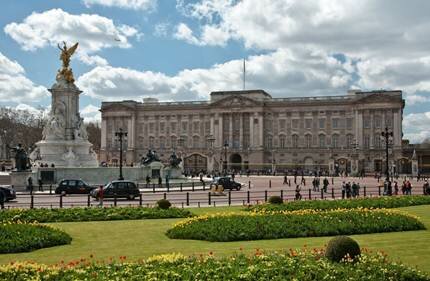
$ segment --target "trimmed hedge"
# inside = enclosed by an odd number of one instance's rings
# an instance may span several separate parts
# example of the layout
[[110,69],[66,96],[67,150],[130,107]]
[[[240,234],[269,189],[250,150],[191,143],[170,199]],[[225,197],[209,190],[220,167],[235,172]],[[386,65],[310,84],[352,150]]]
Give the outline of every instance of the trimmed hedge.
[[329,241],[327,245],[325,255],[328,259],[333,261],[338,262],[342,261],[342,259],[349,258],[354,260],[361,254],[361,250],[357,242],[353,239],[347,236],[336,236]]
[[430,196],[415,195],[413,196],[396,196],[374,197],[351,199],[329,200],[308,200],[284,202],[283,204],[267,204],[255,205],[247,207],[246,210],[251,211],[290,211],[308,209],[328,210],[333,209],[348,209],[361,207],[364,208],[394,208],[430,204]]
[[234,241],[304,237],[328,236],[371,233],[417,230],[425,229],[424,225],[415,217],[396,210],[380,209],[339,209],[326,211],[304,210],[290,212],[286,211],[275,213],[222,213],[195,217],[178,222],[166,234],[169,238],[180,239],[188,239],[214,241]]
[[12,221],[39,222],[43,223],[48,222],[68,222],[91,221],[127,220],[140,219],[182,218],[191,217],[192,213],[188,210],[177,208],[162,209],[158,208],[130,207],[109,207],[101,208],[94,207],[90,208],[75,208],[47,209],[43,208],[39,209],[10,209],[0,212],[0,222],[4,221],[8,222]]
[[[72,239],[69,235],[64,232],[45,225],[36,224],[18,223],[8,224],[10,223],[0,224],[0,253],[10,253],[27,252],[42,248],[50,247],[60,245],[70,244]],[[5,281],[10,279],[1,279]]]
[[217,259],[211,256],[188,257],[178,254],[162,255],[137,263],[116,262],[103,264],[92,261],[83,260],[55,266],[50,266],[27,263],[19,263],[0,266],[0,280],[43,280],[47,281],[68,280],[90,280],[94,281],[115,280],[203,280],[216,281],[233,280],[255,281],[262,280],[298,280],[303,281],[326,280],[345,280],[364,281],[373,280],[384,281],[388,280],[405,281],[429,281],[430,277],[425,273],[402,264],[390,262],[381,254],[372,255],[368,254],[361,255],[355,263],[346,262],[338,263],[331,262],[325,258],[323,252],[316,250],[312,253],[292,250],[288,252],[267,254],[258,251],[252,256],[238,255]]

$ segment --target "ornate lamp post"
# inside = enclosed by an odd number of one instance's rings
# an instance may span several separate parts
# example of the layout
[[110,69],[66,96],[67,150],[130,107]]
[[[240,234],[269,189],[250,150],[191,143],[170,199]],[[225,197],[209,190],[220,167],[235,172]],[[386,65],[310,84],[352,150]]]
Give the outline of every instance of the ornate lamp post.
[[226,176],[227,172],[228,165],[227,154],[227,150],[229,146],[228,142],[226,139],[223,146],[224,148],[224,164],[225,162],[224,169],[224,176]]
[[385,142],[385,149],[386,163],[385,170],[386,180],[388,183],[389,179],[389,152],[388,150],[390,141],[393,137],[393,132],[388,130],[388,128],[387,126],[383,132],[381,132],[381,136]]
[[115,136],[118,138],[120,145],[120,167],[119,165],[120,171],[118,180],[124,180],[123,174],[122,171],[123,157],[122,157],[123,152],[123,148],[122,144],[123,142],[123,138],[124,140],[126,136],[127,138],[127,132],[123,132],[122,128],[120,128],[118,132],[115,132]]

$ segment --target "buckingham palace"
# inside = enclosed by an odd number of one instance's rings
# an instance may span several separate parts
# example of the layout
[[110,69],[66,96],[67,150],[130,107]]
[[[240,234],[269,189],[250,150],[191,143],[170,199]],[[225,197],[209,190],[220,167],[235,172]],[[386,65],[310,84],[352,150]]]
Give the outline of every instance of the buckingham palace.
[[224,169],[235,170],[284,171],[288,169],[321,170],[333,172],[336,170],[351,173],[364,172],[371,173],[385,170],[385,141],[380,134],[387,129],[392,133],[389,143],[389,168],[400,174],[411,173],[411,152],[402,150],[402,119],[405,102],[402,97],[402,91],[368,91],[350,90],[346,95],[330,96],[275,98],[263,90],[245,90],[233,91],[211,92],[209,101],[161,102],[153,98],[146,98],[141,102],[133,101],[103,102],[101,107],[102,119],[102,134],[100,160],[115,165],[119,160],[119,145],[114,133],[121,128],[128,134],[124,147],[124,163],[128,165],[136,165],[149,149],[155,150],[161,160],[166,162],[173,151],[183,158],[185,171],[219,171]]

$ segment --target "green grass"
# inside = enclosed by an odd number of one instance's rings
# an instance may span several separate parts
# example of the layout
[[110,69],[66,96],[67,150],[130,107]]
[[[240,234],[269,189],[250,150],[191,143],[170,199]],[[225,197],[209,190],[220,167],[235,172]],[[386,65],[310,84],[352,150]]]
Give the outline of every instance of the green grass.
[[[71,223],[55,223],[49,224],[63,230],[73,237],[71,245],[62,246],[38,250],[30,253],[0,255],[0,263],[29,260],[41,263],[56,263],[62,260],[66,261],[87,257],[92,253],[96,259],[108,259],[112,257],[126,256],[128,260],[135,260],[158,254],[175,252],[187,255],[195,255],[213,253],[217,256],[225,256],[239,251],[241,247],[245,253],[254,253],[256,248],[267,250],[275,250],[304,247],[323,247],[331,237],[302,238],[269,240],[230,242],[214,242],[187,240],[176,240],[167,238],[164,233],[176,222],[181,219],[155,219],[153,220],[114,221]],[[350,236],[359,242],[360,246],[369,248],[373,250],[382,250],[388,254],[391,259],[400,260],[408,265],[415,266],[430,273],[430,250],[430,205],[404,207],[400,209],[420,217],[421,221],[426,225],[427,230],[377,234],[355,235]],[[192,209],[194,213],[199,214],[211,212],[240,211],[241,207],[210,208]]]

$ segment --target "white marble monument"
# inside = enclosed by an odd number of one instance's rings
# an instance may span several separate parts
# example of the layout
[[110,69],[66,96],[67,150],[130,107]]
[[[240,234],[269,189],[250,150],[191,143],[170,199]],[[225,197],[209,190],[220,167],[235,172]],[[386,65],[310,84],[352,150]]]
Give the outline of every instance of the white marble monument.
[[77,43],[69,49],[64,42],[63,48],[59,47],[62,52],[60,58],[63,62],[62,68],[57,72],[56,81],[50,90],[52,95],[51,110],[48,121],[44,128],[42,140],[36,143],[37,148],[31,153],[30,158],[37,164],[42,164],[55,165],[55,167],[97,167],[98,164],[95,152],[92,149],[92,144],[88,141],[88,137],[85,124],[79,113],[79,96],[82,91],[75,85],[72,70],[69,66],[70,58],[79,44]]

